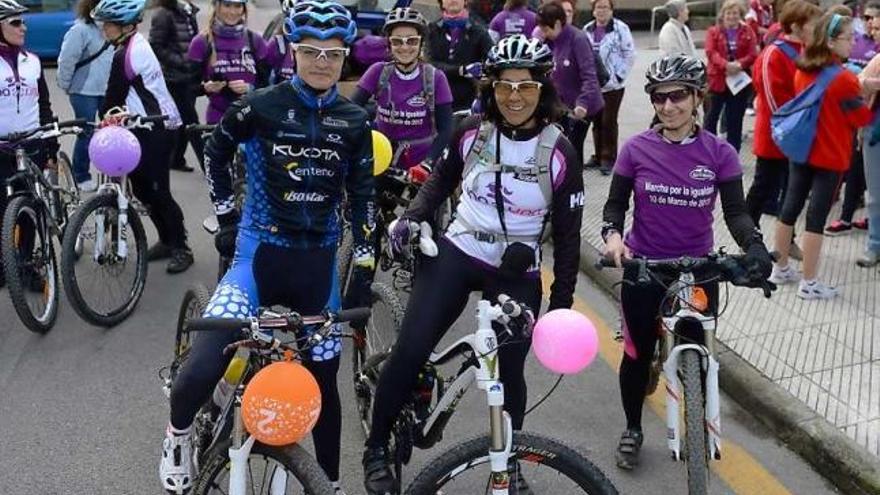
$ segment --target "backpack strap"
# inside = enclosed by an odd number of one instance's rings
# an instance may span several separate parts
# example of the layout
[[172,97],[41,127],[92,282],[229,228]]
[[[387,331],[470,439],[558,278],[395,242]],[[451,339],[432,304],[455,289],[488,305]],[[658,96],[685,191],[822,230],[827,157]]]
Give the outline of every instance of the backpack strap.
[[379,93],[384,90],[387,95],[387,99],[386,104],[389,104],[391,100],[390,79],[393,72],[394,66],[393,62],[385,62],[380,73],[376,89],[376,99],[378,104],[379,97]]
[[562,133],[561,129],[553,123],[545,127],[542,131],[540,135],[536,153],[537,175],[539,185],[545,201],[548,206],[548,211],[551,211],[553,196],[552,172],[551,168],[554,150],[559,137]]
[[431,114],[430,118],[432,127],[432,135],[436,134],[435,87],[435,68],[431,65],[426,63],[421,66],[423,81],[422,87],[424,96],[426,100],[426,107]]
[[778,39],[773,42],[773,45],[779,49],[788,57],[793,61],[797,59],[799,55],[798,51],[789,43],[781,39]]
[[475,167],[479,164],[482,166],[489,166],[494,163],[493,154],[486,146],[489,139],[494,132],[495,127],[490,121],[482,121],[480,125],[479,129],[473,143],[464,160],[463,174],[462,176],[465,181],[468,179]]

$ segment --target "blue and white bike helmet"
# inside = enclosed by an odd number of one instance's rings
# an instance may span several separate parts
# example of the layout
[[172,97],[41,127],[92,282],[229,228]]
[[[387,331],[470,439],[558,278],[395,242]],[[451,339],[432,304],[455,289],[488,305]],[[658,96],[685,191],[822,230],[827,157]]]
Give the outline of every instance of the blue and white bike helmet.
[[296,43],[307,37],[323,40],[337,38],[343,41],[346,45],[350,45],[355,39],[357,34],[357,26],[350,13],[346,8],[333,1],[311,0],[305,0],[295,4],[289,12],[284,22],[284,34],[289,42]]
[[96,7],[92,10],[91,15],[96,21],[105,22],[109,22],[122,25],[136,24],[142,20],[146,0],[100,0]]

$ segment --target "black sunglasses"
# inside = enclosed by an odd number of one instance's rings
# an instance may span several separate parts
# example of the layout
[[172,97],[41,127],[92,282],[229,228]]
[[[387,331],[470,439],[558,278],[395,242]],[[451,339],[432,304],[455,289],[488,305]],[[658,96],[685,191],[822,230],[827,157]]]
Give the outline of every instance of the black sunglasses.
[[650,99],[653,104],[658,105],[662,105],[668,100],[674,103],[679,103],[688,98],[691,94],[691,90],[687,89],[681,89],[668,92],[654,92],[650,94]]
[[25,23],[24,19],[14,19],[12,20],[6,20],[5,23],[13,27],[19,28],[20,27],[25,25]]

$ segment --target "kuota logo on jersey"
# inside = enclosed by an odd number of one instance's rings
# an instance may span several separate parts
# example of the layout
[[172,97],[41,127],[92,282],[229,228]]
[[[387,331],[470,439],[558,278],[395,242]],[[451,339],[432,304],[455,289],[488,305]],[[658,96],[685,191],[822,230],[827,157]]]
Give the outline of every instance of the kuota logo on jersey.
[[280,145],[273,143],[272,148],[272,154],[293,158],[300,158],[300,157],[312,159],[335,160],[340,160],[340,154],[335,150],[322,148],[308,147],[295,147],[291,145]]

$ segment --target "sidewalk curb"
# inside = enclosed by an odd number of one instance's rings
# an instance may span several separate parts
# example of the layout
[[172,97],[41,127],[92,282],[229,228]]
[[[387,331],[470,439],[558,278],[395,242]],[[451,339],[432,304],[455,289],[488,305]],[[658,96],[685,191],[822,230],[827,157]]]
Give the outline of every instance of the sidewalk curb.
[[[828,479],[844,493],[854,495],[880,495],[880,463],[875,457],[788,392],[765,377],[759,371],[720,341],[716,341],[721,372],[719,379],[721,388],[744,408],[757,418],[793,450],[810,463],[814,469]],[[599,270],[594,267],[601,254],[595,247],[586,242],[581,243],[580,270],[615,298],[619,300],[619,292],[615,285],[620,279],[620,272],[616,270]]]

